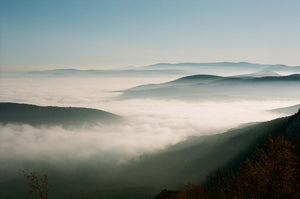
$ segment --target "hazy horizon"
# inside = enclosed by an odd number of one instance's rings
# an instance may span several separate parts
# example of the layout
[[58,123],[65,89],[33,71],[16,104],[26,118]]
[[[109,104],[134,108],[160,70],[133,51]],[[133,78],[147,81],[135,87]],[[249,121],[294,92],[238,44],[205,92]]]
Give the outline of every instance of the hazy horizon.
[[105,71],[116,70],[140,70],[145,68],[143,67],[146,67],[158,65],[162,65],[166,64],[171,65],[178,65],[183,64],[181,65],[188,64],[206,64],[231,63],[236,64],[243,63],[247,63],[255,65],[277,66],[285,66],[293,68],[294,67],[300,67],[300,63],[299,65],[291,65],[280,63],[271,63],[273,64],[267,63],[256,63],[241,61],[234,62],[228,61],[224,60],[226,61],[212,62],[183,62],[185,61],[177,62],[173,62],[175,63],[169,62],[152,63],[145,65],[136,65],[120,66],[106,67],[102,68],[98,66],[92,66],[84,67],[72,66],[46,67],[42,67],[44,68],[38,67],[32,67],[34,68],[29,67],[14,69],[2,67],[1,70],[2,73],[7,72],[22,72],[41,71],[62,70],[72,70],[72,69],[81,71],[90,70],[101,70]]
[[0,70],[21,70],[25,68],[31,70],[61,68],[91,68],[104,69],[131,66],[143,66],[158,63],[200,62],[221,62],[226,61],[239,62],[243,61],[256,63],[283,64],[295,66],[300,64],[299,56],[300,46],[299,1],[293,0],[283,1],[255,1],[247,0],[242,2],[237,0],[223,1],[190,0],[186,1],[141,1],[137,0],[113,1],[82,1],[78,0],[70,1],[40,1],[0,0],[0,6],[0,34]]

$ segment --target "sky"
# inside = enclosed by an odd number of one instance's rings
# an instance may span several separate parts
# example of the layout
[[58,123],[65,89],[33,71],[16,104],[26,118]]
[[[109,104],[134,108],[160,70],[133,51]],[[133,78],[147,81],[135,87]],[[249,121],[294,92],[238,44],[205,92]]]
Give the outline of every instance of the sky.
[[216,62],[231,61],[236,62],[243,61],[270,64],[283,64],[295,66],[300,65],[300,0],[294,0],[221,0],[109,0],[0,0],[0,71],[32,70],[55,69],[53,68],[104,69],[132,66],[141,66],[164,62],[170,63],[189,62]]

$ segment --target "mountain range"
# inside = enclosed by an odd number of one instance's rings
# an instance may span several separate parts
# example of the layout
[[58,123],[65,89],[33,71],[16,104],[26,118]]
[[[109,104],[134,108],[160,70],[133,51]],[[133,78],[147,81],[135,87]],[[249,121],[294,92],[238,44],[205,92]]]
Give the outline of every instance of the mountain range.
[[71,69],[73,68],[63,69],[44,70],[38,71],[12,72],[2,72],[0,76],[7,77],[36,77],[34,76],[43,77],[82,76],[96,76],[109,77],[113,76],[120,77],[151,76],[174,76],[198,74],[232,75],[254,73],[263,73],[270,74],[281,73],[281,72],[290,74],[295,73],[300,73],[300,66],[275,65],[265,64],[257,64],[245,62],[218,62],[214,63],[178,63],[174,64],[166,63],[160,63],[152,65],[144,66],[120,68],[114,69],[101,70],[95,69],[87,70]]
[[194,73],[220,74],[222,73],[227,74],[234,73],[234,71],[241,73],[242,72],[247,73],[263,71],[282,72],[288,72],[295,73],[300,72],[300,66],[290,66],[278,64],[274,65],[268,64],[258,64],[246,62],[215,62],[213,63],[176,63],[172,64],[168,63],[160,63],[143,67],[143,68],[148,69],[170,69],[174,70],[179,69],[183,70],[188,71],[193,74]]
[[[276,98],[289,97],[299,99],[300,95],[296,90],[300,88],[300,74],[294,74],[286,76],[265,76],[261,77],[243,76],[227,76],[205,75],[202,74],[198,75],[186,76],[169,82],[158,84],[151,84],[143,85],[121,91],[122,92],[121,99],[136,98],[164,98],[169,99],[202,100],[217,100],[240,99],[255,99]],[[280,89],[280,93],[276,92]]]

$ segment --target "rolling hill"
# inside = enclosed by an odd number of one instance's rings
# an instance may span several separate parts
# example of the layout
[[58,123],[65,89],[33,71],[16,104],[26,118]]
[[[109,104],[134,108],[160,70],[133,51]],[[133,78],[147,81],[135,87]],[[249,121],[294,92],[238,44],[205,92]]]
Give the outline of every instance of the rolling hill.
[[[261,99],[289,97],[299,99],[300,95],[298,92],[295,92],[295,88],[300,89],[300,74],[292,74],[294,75],[282,76],[265,76],[261,77],[243,76],[229,76],[227,77],[211,75],[197,75],[187,76],[168,82],[160,84],[153,84],[143,85],[122,91],[121,99],[136,98],[159,98],[193,100],[220,100],[243,99]],[[280,93],[276,92],[280,89]]]
[[300,104],[296,104],[298,105],[295,105],[287,107],[280,108],[269,110],[270,112],[284,114],[288,114],[288,115],[296,113],[300,108]]
[[121,120],[120,116],[107,112],[101,110],[84,108],[72,107],[66,107],[44,106],[39,106],[27,104],[9,103],[5,103],[1,102],[0,105],[0,123],[6,124],[9,123],[16,123],[27,124],[35,126],[42,125],[56,125],[71,126],[73,125],[78,126],[86,124],[92,124],[103,123],[101,124],[116,122]]
[[195,74],[200,73],[204,74],[227,75],[231,75],[252,73],[256,73],[260,71],[269,71],[275,73],[285,72],[292,73],[300,73],[300,66],[295,66],[293,67],[285,65],[258,64],[246,62],[216,62],[214,63],[176,63],[172,64],[168,63],[160,63],[142,67],[148,69],[158,69],[163,70],[167,69],[172,70],[180,69],[190,73],[191,74]]

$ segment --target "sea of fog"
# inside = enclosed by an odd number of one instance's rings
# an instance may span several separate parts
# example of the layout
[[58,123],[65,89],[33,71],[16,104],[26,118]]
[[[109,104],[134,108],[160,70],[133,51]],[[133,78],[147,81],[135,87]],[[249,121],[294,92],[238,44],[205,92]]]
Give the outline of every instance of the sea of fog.
[[151,153],[184,140],[189,136],[221,133],[231,128],[247,123],[265,121],[283,116],[266,111],[271,109],[293,105],[299,103],[293,100],[275,101],[271,99],[263,101],[259,100],[227,101],[189,101],[171,100],[137,99],[121,100],[117,97],[121,94],[119,91],[143,84],[154,83],[160,83],[176,79],[176,76],[165,78],[101,78],[93,77],[25,78],[0,78],[0,101],[34,104],[44,106],[59,106],[96,108],[123,116],[126,120],[119,124],[97,126],[81,128],[64,128],[60,126],[46,127],[34,127],[27,125],[0,125],[0,161],[6,163],[3,167],[11,162],[22,167],[22,162],[42,161],[63,164],[71,160],[76,161],[88,160],[96,157],[102,163],[116,163],[121,164],[145,153]]

